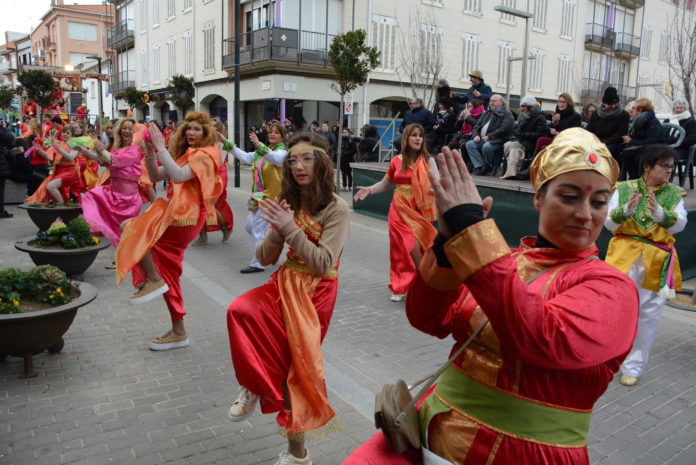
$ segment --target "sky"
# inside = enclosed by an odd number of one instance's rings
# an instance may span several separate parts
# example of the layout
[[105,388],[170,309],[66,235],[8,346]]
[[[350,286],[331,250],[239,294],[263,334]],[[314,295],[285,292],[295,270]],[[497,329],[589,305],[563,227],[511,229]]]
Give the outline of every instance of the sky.
[[[0,0],[0,32],[0,42],[4,41],[4,32],[7,31],[30,33],[32,27],[36,29],[42,16],[49,11],[51,0]],[[65,0],[65,5],[78,4],[101,4],[102,0]]]

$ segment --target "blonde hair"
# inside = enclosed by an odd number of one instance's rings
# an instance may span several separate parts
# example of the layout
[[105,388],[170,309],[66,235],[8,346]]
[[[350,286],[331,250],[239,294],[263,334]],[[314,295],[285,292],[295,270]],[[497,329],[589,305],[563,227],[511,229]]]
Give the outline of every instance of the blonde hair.
[[121,138],[121,130],[123,126],[126,122],[130,122],[135,129],[137,122],[134,117],[126,117],[121,119],[120,119],[116,125],[113,130],[113,140],[112,149],[115,150],[123,148]]

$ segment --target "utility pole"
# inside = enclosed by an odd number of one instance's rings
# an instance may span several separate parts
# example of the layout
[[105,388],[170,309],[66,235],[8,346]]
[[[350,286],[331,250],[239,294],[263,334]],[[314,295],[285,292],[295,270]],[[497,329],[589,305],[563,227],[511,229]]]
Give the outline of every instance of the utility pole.
[[[235,53],[234,66],[235,66],[234,89],[234,108],[233,112],[234,124],[234,140],[235,144],[241,144],[240,131],[240,55],[240,39],[241,35],[240,6],[240,0],[234,0],[234,17],[235,25],[234,29],[235,41],[234,39]],[[235,187],[240,187],[240,161],[234,156],[234,174],[235,178],[234,183]]]
[[[99,93],[98,100],[98,107],[97,126],[101,132],[102,121],[101,123],[103,111],[103,99],[102,82],[101,77],[98,80],[98,89]],[[98,64],[98,74],[101,75],[102,73],[102,57],[94,55],[86,56],[87,59],[96,59]]]
[[521,99],[526,94],[528,62],[529,34],[530,25],[528,20],[534,17],[533,13],[503,6],[495,6],[493,10],[516,17],[525,18],[525,33],[524,38],[522,59],[523,63],[520,94]]

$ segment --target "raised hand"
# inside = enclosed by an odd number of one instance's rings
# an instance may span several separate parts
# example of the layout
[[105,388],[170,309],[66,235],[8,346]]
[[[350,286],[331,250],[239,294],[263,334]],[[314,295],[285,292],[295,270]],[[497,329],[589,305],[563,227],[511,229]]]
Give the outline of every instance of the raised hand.
[[648,203],[647,208],[653,213],[658,209],[658,205],[653,191],[652,191],[648,194],[647,201]]
[[157,126],[153,122],[149,122],[145,124],[151,136],[152,143],[156,151],[158,152],[166,148],[165,139],[163,135]]
[[627,218],[633,215],[642,197],[643,196],[635,189],[632,195],[628,202],[624,207],[624,216]]
[[273,200],[264,199],[260,201],[260,204],[262,211],[260,215],[264,220],[271,224],[272,227],[278,231],[280,231],[285,225],[294,220],[294,211],[288,207],[290,206],[285,203],[285,208]]
[[255,147],[257,147],[259,143],[258,135],[255,133],[253,132],[249,134],[249,139]]

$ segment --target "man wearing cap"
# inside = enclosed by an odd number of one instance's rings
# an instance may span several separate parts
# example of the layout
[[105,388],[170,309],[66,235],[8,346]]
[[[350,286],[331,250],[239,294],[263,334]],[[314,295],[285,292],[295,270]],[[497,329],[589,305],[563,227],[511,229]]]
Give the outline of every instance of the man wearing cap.
[[607,147],[610,151],[613,157],[618,160],[622,141],[622,136],[628,134],[630,115],[621,107],[617,89],[613,87],[607,87],[604,93],[600,107],[593,114],[586,128],[589,131],[596,135]]
[[470,73],[469,75],[471,86],[468,90],[461,94],[451,91],[450,96],[454,101],[465,104],[473,98],[477,98],[483,100],[484,106],[488,106],[491,97],[493,93],[491,87],[484,82],[482,71],[476,70]]

